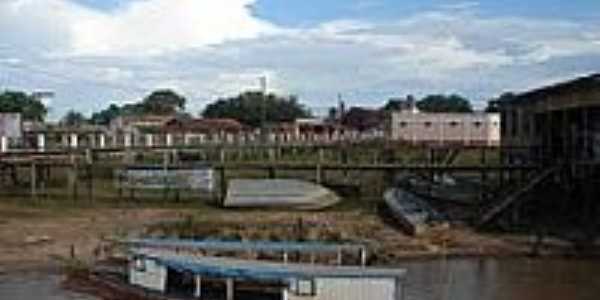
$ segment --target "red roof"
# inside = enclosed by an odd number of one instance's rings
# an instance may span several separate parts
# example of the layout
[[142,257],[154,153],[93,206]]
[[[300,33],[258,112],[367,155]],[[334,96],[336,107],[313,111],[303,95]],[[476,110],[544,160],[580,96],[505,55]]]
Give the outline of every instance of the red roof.
[[215,118],[213,119],[202,119],[180,120],[175,119],[168,122],[163,128],[164,131],[171,132],[193,132],[206,133],[218,131],[237,132],[244,131],[245,127],[241,123],[234,119],[222,118]]

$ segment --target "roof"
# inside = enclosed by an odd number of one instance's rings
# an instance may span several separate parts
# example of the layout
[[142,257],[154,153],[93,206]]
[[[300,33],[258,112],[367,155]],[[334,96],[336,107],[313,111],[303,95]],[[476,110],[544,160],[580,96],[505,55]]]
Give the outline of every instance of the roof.
[[348,251],[358,251],[367,249],[365,245],[351,244],[339,244],[316,242],[279,242],[257,241],[229,241],[207,240],[198,241],[194,240],[166,239],[141,239],[125,241],[125,243],[138,247],[161,248],[185,248],[197,250],[235,251],[266,251],[281,252],[286,251],[290,252],[319,253],[333,253],[339,250]]
[[175,119],[170,121],[164,126],[163,130],[169,132],[177,131],[190,132],[208,132],[216,130],[219,131],[235,131],[233,132],[241,131],[245,129],[243,125],[235,119],[225,118],[211,118],[207,119],[201,118],[203,119],[179,120]]
[[190,272],[194,274],[204,275],[214,277],[230,277],[246,279],[252,279],[284,281],[297,278],[403,278],[407,271],[403,269],[379,268],[372,268],[352,266],[333,266],[298,264],[286,264],[216,257],[198,256],[162,252],[156,251],[140,250],[133,253],[134,255],[148,258],[181,272]]
[[[546,101],[550,98],[557,98],[564,97],[570,99],[574,96],[583,96],[595,94],[596,95],[600,94],[600,73],[597,73],[572,80],[544,87],[530,91],[518,94],[513,98],[498,102],[502,105],[511,104],[531,104],[543,101]],[[595,100],[600,100],[599,98]]]

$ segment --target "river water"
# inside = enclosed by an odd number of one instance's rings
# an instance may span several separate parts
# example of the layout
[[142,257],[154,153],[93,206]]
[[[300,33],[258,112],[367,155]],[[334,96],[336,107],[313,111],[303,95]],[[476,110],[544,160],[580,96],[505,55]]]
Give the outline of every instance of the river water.
[[[405,286],[405,300],[596,300],[600,299],[600,260],[524,259],[459,259],[404,263],[400,266],[407,269],[408,274]],[[72,293],[60,289],[60,276],[36,274],[0,274],[0,300],[95,300],[91,297]]]

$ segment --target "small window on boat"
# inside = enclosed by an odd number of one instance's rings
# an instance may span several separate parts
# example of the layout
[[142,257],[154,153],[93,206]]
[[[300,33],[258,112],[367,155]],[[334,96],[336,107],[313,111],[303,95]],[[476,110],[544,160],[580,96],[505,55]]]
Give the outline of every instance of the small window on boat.
[[134,263],[134,267],[135,271],[140,272],[145,272],[146,270],[146,263],[144,259],[142,258],[135,258]]
[[315,296],[316,294],[316,289],[314,280],[310,279],[299,279],[294,283],[296,283],[295,292],[297,296]]

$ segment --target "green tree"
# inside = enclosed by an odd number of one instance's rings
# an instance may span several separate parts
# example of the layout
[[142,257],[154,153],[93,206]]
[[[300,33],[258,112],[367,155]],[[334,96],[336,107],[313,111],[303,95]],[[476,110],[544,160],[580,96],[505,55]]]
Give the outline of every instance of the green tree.
[[185,109],[186,98],[169,89],[164,89],[155,91],[145,98],[141,103],[144,111],[151,114],[167,115],[174,114],[179,111]]
[[115,104],[111,104],[109,107],[99,112],[93,113],[91,117],[91,123],[99,125],[106,125],[110,124],[111,121],[121,115],[122,111],[122,108]]
[[311,112],[298,102],[297,98],[293,96],[287,97],[282,97],[270,94],[265,97],[261,92],[246,92],[231,98],[220,99],[213,103],[208,105],[202,113],[202,116],[206,118],[230,118],[235,119],[244,124],[249,126],[258,127],[263,123],[263,118],[267,123],[278,122],[289,122],[294,121],[299,118],[306,118],[311,116]]
[[500,112],[500,106],[499,108],[500,103],[505,101],[509,101],[515,98],[517,96],[513,93],[511,92],[507,92],[502,94],[497,98],[493,99],[489,101],[485,111],[489,113],[495,113]]
[[21,113],[24,120],[43,121],[48,113],[46,106],[38,99],[21,91],[4,91],[0,96],[0,112],[6,112]]
[[88,121],[86,117],[81,113],[73,110],[69,110],[63,117],[60,122],[61,124],[69,126],[79,126],[88,123]]
[[93,113],[91,117],[91,122],[94,124],[108,125],[112,120],[120,116],[137,116],[146,114],[161,115],[167,115],[180,114],[185,108],[186,98],[169,89],[162,89],[153,92],[141,101],[135,103],[131,103],[120,106],[113,103],[108,107],[102,111]]
[[449,96],[443,95],[430,95],[417,102],[417,106],[420,110],[424,112],[439,113],[460,113],[473,112],[473,109],[469,100],[461,96],[453,94]]
[[384,118],[385,113],[383,110],[367,109],[360,107],[352,107],[345,114],[342,119],[342,124],[357,130],[361,132],[377,128],[382,126]]

